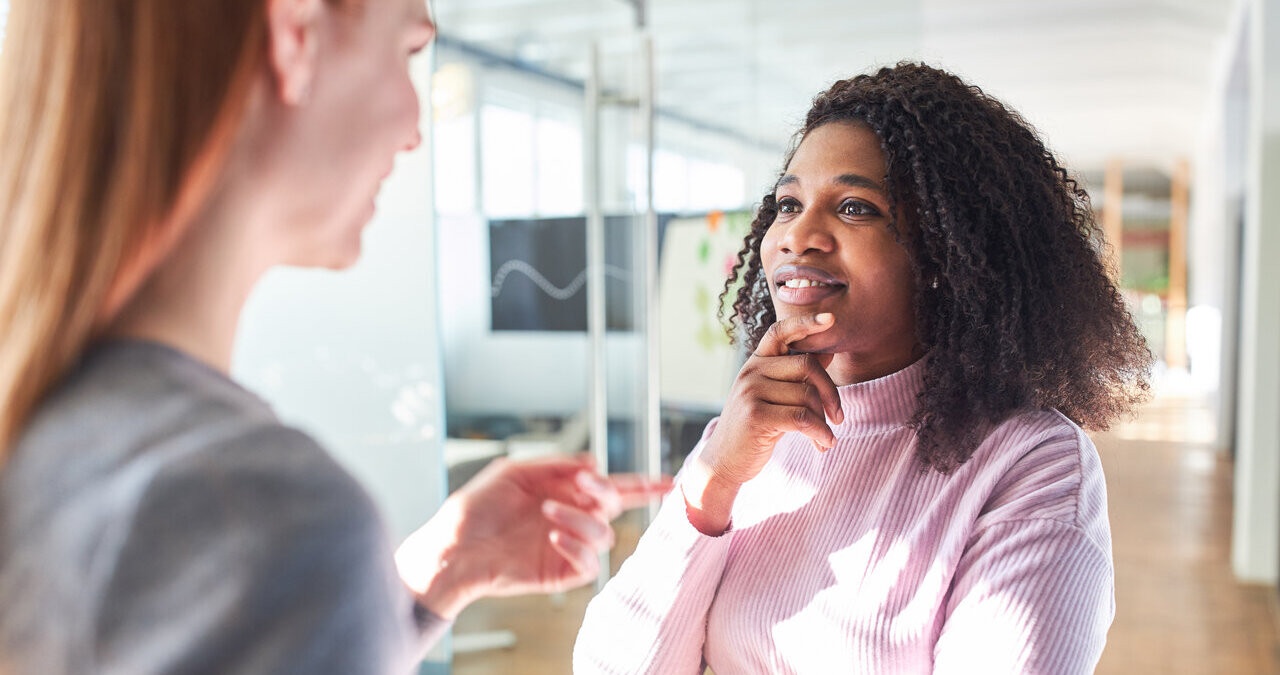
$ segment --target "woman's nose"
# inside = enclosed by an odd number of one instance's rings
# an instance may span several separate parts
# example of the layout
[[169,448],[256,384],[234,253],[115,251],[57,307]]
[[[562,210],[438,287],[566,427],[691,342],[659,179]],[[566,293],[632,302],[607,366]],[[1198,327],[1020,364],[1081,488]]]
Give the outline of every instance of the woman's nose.
[[403,149],[405,152],[413,151],[421,145],[423,138],[420,130],[416,126],[413,130],[409,140]]
[[785,225],[785,229],[778,241],[779,249],[783,252],[794,254],[801,254],[809,252],[831,252],[835,245],[835,239],[831,232],[827,223],[821,218],[821,214],[809,211],[803,211]]

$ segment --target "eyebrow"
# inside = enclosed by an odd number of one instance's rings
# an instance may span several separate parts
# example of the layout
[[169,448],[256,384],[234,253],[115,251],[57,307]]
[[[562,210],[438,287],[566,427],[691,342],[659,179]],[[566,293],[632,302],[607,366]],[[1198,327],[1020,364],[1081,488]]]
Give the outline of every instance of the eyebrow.
[[[834,178],[832,181],[849,187],[859,187],[883,192],[883,188],[880,183],[862,175],[849,173],[851,174],[842,174]],[[799,183],[799,178],[793,174],[786,174],[779,179],[775,186],[775,191],[779,188],[790,185]]]

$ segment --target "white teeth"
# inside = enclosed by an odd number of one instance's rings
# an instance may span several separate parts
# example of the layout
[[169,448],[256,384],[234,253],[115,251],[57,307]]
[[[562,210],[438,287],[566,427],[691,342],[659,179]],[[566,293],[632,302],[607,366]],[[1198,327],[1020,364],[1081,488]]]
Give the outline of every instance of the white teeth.
[[829,284],[813,280],[796,278],[786,281],[784,285],[789,288],[827,287]]

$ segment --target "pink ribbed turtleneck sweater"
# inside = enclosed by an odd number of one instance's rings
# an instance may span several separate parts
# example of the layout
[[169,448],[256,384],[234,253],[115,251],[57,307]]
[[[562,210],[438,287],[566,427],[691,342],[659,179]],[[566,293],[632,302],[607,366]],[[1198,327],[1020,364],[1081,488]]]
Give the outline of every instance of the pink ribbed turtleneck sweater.
[[704,661],[719,675],[772,673],[1089,673],[1099,658],[1114,611],[1111,549],[1103,474],[1095,448],[1079,428],[1055,411],[1026,411],[996,426],[969,461],[949,476],[925,469],[916,456],[916,434],[907,426],[923,376],[923,360],[891,376],[839,388],[846,421],[833,427],[839,441],[831,451],[821,454],[799,433],[784,436],[764,472],[743,486],[734,507],[732,529],[721,537],[703,536],[688,523],[679,489],[670,495],[634,553],[589,608],[574,651],[574,673],[702,673]]

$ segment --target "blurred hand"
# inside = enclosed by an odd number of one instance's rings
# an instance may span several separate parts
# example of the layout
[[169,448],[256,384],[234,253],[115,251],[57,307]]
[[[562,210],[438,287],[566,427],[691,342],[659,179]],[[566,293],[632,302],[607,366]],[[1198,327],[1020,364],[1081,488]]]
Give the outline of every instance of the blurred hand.
[[718,537],[728,526],[733,502],[741,485],[760,473],[771,457],[777,441],[786,433],[796,431],[808,436],[821,451],[835,444],[834,434],[827,423],[827,417],[839,424],[844,418],[836,386],[817,356],[808,354],[790,354],[789,345],[830,328],[835,320],[831,314],[793,316],[771,326],[736,378],[717,425],[698,456],[689,464],[680,478],[690,522],[703,533]]
[[479,597],[560,591],[588,583],[599,574],[599,553],[611,547],[615,538],[609,522],[625,510],[646,504],[668,492],[673,484],[668,476],[654,481],[634,473],[603,477],[596,472],[590,455],[545,457],[529,461],[495,460],[462,488],[449,497],[434,518],[407,539],[395,556],[402,576],[426,606],[445,618],[454,618],[461,609]]

